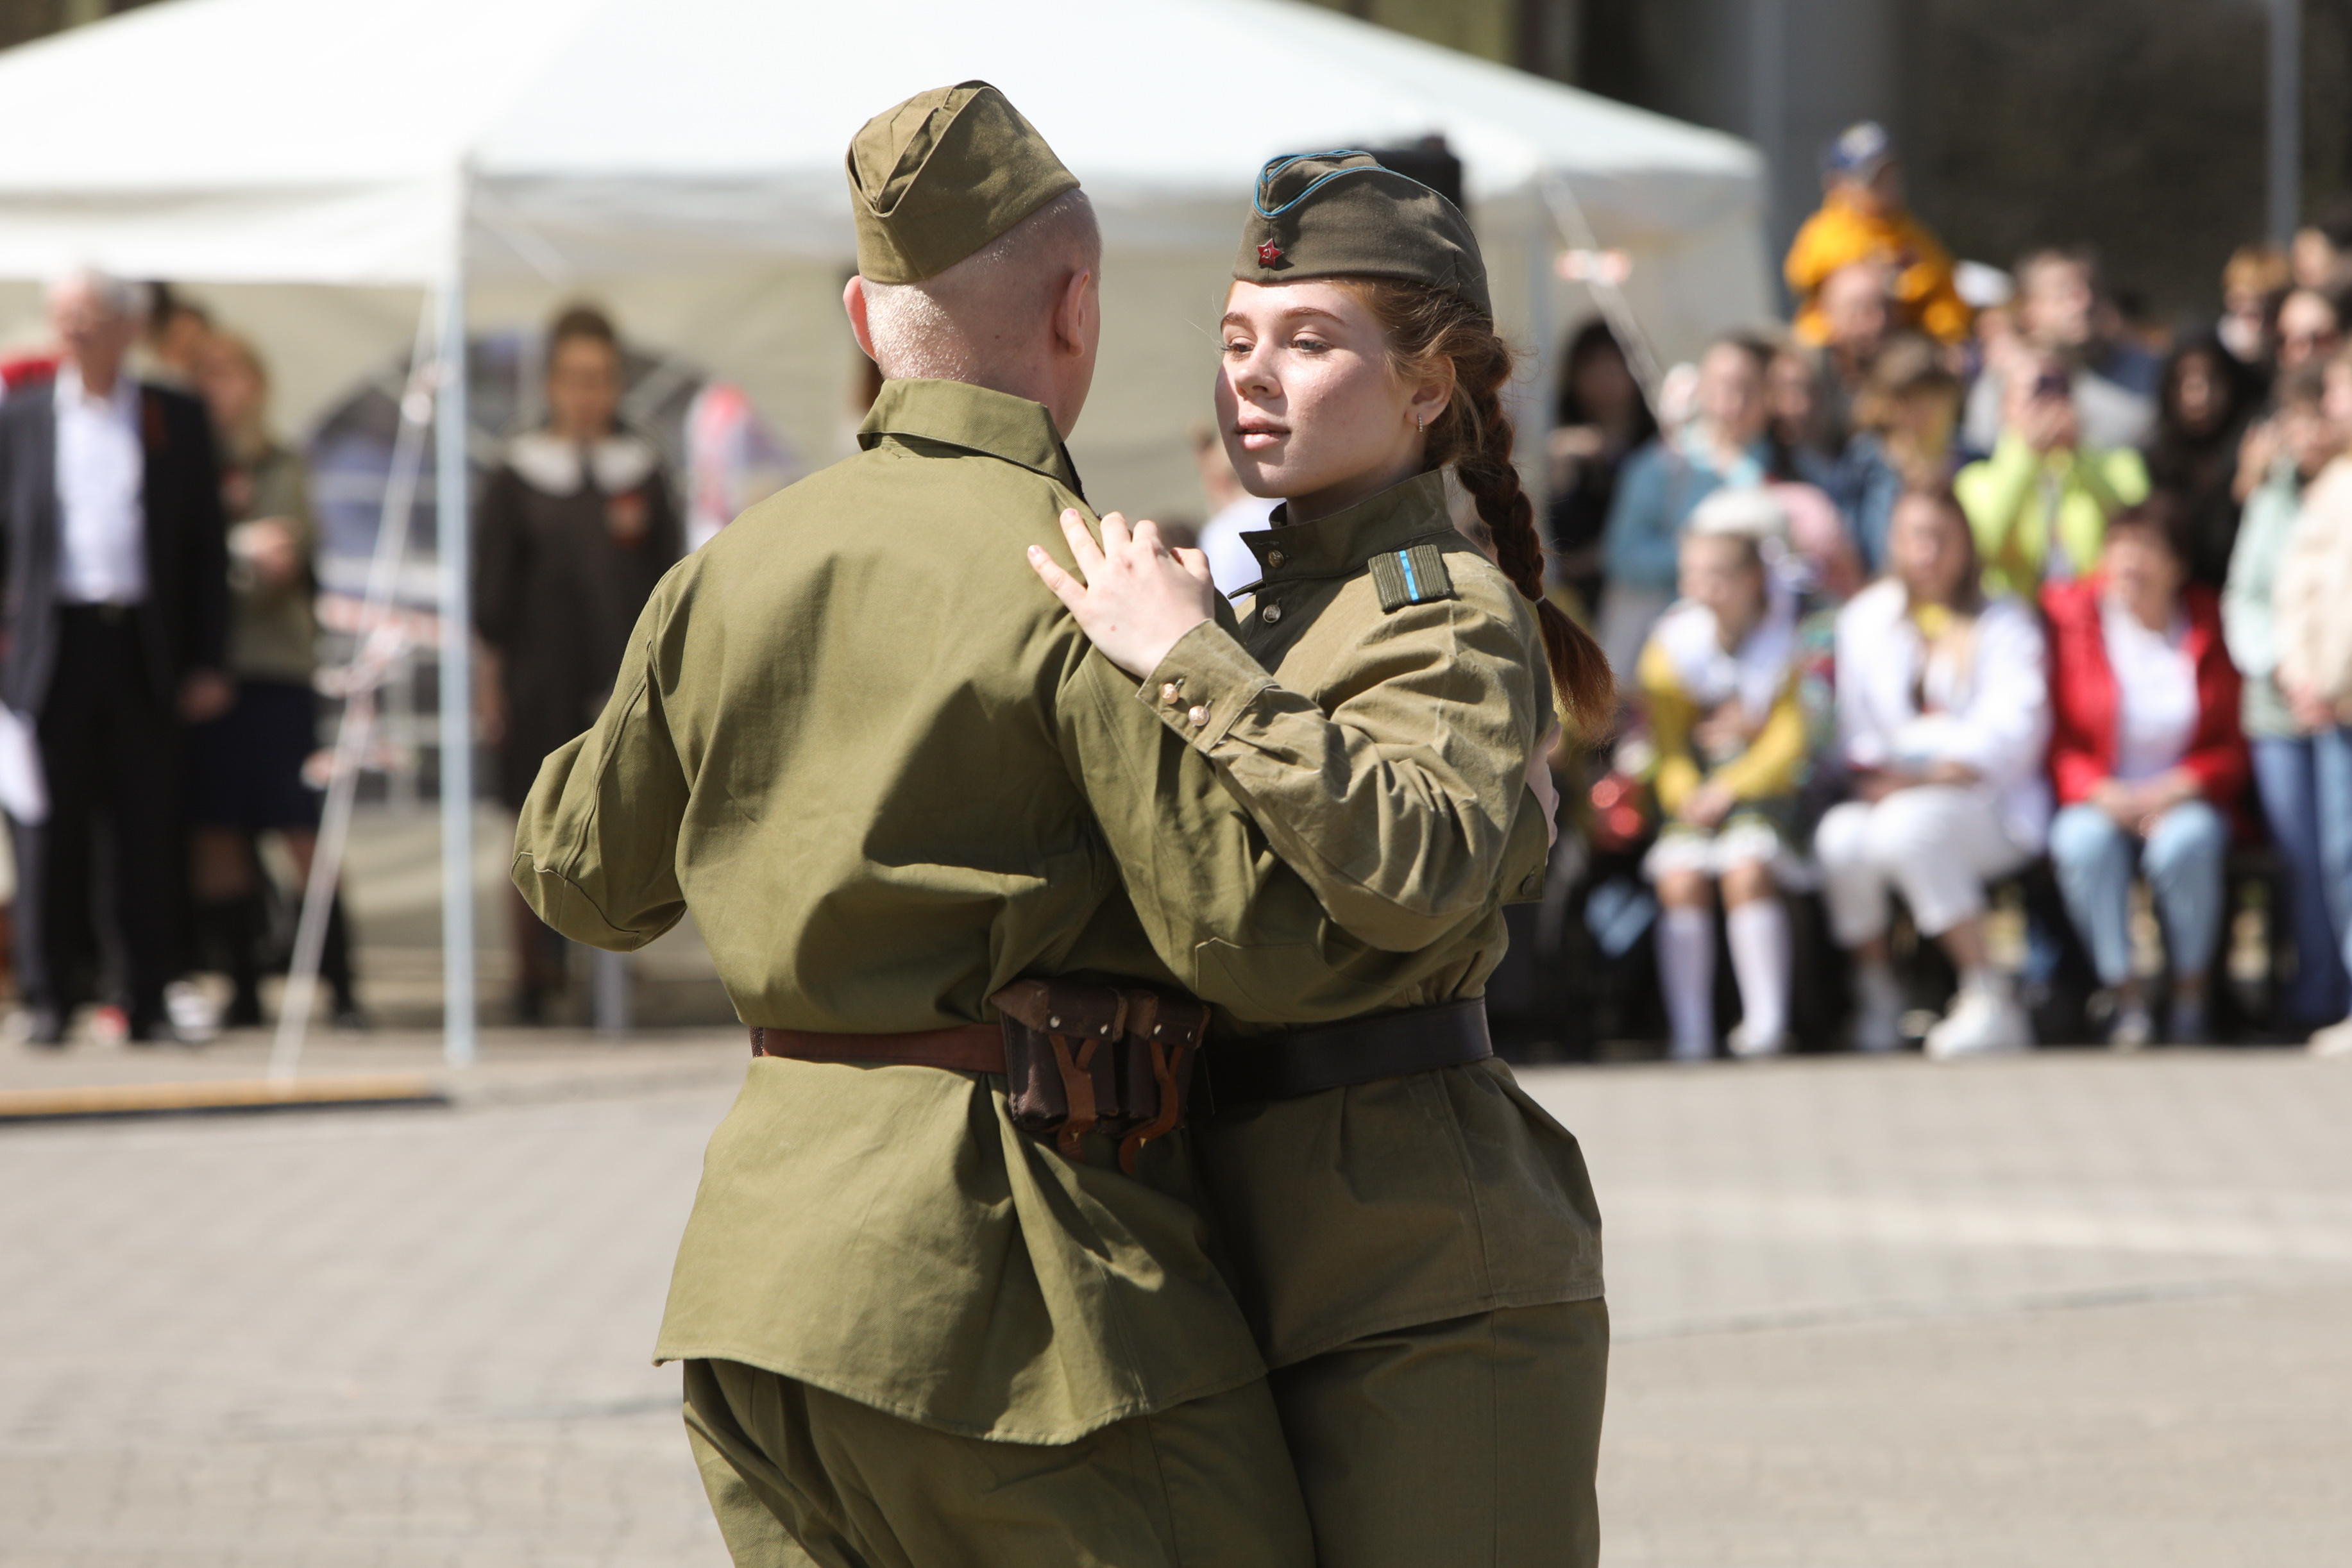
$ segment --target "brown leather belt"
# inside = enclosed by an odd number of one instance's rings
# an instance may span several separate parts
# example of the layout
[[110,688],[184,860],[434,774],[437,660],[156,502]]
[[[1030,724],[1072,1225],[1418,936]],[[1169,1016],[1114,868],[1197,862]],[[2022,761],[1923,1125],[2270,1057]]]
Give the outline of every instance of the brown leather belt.
[[994,1024],[969,1024],[926,1030],[880,1034],[838,1033],[752,1025],[750,1030],[752,1055],[810,1061],[921,1065],[957,1071],[1000,1074],[1007,1072],[1003,1030]]

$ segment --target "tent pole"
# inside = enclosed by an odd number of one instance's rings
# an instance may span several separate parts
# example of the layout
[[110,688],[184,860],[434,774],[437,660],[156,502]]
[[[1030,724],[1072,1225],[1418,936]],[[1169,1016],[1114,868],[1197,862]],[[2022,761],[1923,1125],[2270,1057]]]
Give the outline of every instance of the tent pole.
[[469,587],[470,548],[466,294],[462,261],[454,263],[438,290],[439,350],[436,407],[436,544],[440,630],[439,735],[443,868],[445,1060],[453,1067],[469,1066],[476,1059],[476,961],[472,875],[473,709]]

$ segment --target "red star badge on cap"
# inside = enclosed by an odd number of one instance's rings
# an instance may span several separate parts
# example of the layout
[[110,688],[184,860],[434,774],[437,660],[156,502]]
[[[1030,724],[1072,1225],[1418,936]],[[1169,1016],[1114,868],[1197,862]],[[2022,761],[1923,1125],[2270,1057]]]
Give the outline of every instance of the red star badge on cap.
[[1281,248],[1270,242],[1256,246],[1256,254],[1261,266],[1271,267],[1281,258],[1284,253]]

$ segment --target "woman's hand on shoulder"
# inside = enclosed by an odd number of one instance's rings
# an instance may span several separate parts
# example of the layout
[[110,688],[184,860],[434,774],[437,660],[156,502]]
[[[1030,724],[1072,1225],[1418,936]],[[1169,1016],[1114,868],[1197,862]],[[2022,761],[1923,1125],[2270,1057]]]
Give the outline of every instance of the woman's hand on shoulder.
[[1033,545],[1026,553],[1031,565],[1048,588],[1062,601],[1096,647],[1121,669],[1139,678],[1149,677],[1187,632],[1213,617],[1215,591],[1205,556],[1196,549],[1170,549],[1153,522],[1144,519],[1130,529],[1121,513],[1110,512],[1101,518],[1102,542],[1098,546],[1077,510],[1065,509],[1060,524],[1084,580],[1067,574],[1043,549]]

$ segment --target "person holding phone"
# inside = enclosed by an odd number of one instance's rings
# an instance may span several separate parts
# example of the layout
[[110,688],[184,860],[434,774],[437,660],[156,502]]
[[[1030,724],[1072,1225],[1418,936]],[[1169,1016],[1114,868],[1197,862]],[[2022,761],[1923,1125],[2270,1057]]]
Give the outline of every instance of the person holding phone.
[[2146,499],[2150,488],[2146,465],[2136,449],[2097,447],[2085,441],[2068,369],[2062,361],[2051,356],[2024,362],[2032,373],[2015,376],[2006,384],[2002,431],[1990,456],[1963,468],[1953,485],[1977,538],[1987,592],[2034,597],[2045,582],[2069,582],[2095,570],[2108,518]]

